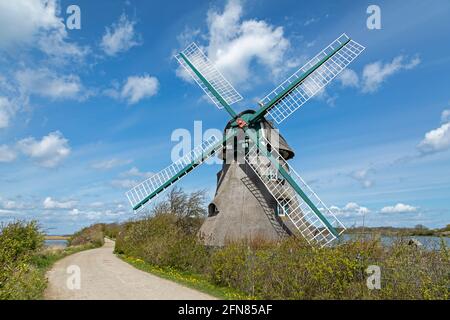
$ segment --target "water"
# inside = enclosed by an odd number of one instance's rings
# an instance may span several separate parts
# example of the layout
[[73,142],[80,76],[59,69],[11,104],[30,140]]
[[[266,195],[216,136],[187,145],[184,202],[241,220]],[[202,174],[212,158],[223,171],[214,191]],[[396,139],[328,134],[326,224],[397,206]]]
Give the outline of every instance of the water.
[[48,247],[62,247],[64,248],[68,246],[67,240],[45,240],[44,243],[45,246]]
[[[380,239],[382,244],[388,246],[392,245],[396,241],[400,239],[407,241],[411,239],[415,239],[419,241],[423,246],[425,248],[430,250],[435,249],[439,249],[443,239],[447,247],[450,247],[450,237],[441,237],[443,238],[432,236],[407,236],[403,237],[381,236]],[[345,234],[341,236],[341,241],[348,241],[360,237],[360,235],[354,234]],[[370,235],[367,236],[370,237]]]

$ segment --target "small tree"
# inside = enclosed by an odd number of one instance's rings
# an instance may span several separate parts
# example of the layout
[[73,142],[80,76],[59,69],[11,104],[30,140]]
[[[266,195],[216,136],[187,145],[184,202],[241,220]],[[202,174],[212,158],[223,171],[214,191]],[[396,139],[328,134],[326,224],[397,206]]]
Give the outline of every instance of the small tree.
[[188,217],[195,218],[202,217],[206,215],[205,203],[206,201],[206,190],[202,190],[191,192],[193,193],[188,194],[180,188],[174,186],[167,195],[164,201],[160,202],[153,208],[152,213],[156,215],[157,214],[168,213],[174,214],[179,217]]
[[205,208],[206,196],[206,190],[195,191],[189,194],[178,187],[172,188],[163,201],[155,205],[152,210],[152,215],[169,214],[174,214],[177,218],[177,224],[185,233],[190,234],[197,232],[207,212]]

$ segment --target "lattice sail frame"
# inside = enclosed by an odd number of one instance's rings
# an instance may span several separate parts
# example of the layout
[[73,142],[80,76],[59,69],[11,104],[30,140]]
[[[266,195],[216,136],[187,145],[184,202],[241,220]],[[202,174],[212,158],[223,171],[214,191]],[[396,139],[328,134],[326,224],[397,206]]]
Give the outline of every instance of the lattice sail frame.
[[366,48],[351,39],[345,34],[343,34],[297,71],[274,90],[260,101],[261,105],[266,105],[278,96],[298,79],[314,66],[344,44],[346,44],[330,58],[308,76],[305,80],[301,82],[272,107],[268,110],[268,114],[278,125],[282,122],[311,98],[319,92],[357,57]]
[[[277,202],[280,207],[284,208],[288,205],[288,209],[285,213],[296,228],[308,243],[323,246],[327,245],[337,238],[329,229],[323,221],[309,206],[300,196],[290,184],[278,173],[278,169],[263,152],[259,150],[257,144],[251,143],[245,159],[247,163],[261,180]],[[341,234],[346,230],[345,226],[324,203],[278,152],[276,149],[271,147],[270,153],[278,162],[290,175],[328,222]],[[259,143],[265,146],[270,145],[267,139],[260,137]]]
[[[181,52],[198,71],[210,84],[227,104],[231,105],[243,99],[242,97],[226,78],[220,73],[198,46],[194,42]],[[178,61],[201,88],[219,109],[224,108],[218,100],[201,80],[186,63],[181,54],[174,56]]]
[[[126,192],[126,195],[132,207],[134,208],[147,198],[150,195],[160,188],[169,180],[178,174],[188,166],[193,165],[194,168],[205,161],[223,148],[222,140],[213,135],[209,139],[205,140],[198,146],[163,170],[147,179]],[[134,211],[136,212],[143,209],[146,206],[144,205]],[[185,175],[181,175],[176,181],[177,181]],[[155,196],[155,198],[161,194],[162,192]]]

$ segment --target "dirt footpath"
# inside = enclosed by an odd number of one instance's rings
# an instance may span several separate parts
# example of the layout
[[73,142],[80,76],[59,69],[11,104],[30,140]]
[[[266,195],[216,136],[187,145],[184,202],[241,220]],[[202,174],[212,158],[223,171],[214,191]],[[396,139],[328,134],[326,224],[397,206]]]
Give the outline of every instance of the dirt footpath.
[[85,299],[120,300],[132,299],[149,300],[155,300],[159,299],[170,300],[203,299],[216,299],[208,295],[136,269],[118,258],[113,254],[114,242],[106,239],[103,247],[77,253],[64,258],[56,263],[47,275],[49,283],[45,295],[45,299],[70,299],[81,300]]

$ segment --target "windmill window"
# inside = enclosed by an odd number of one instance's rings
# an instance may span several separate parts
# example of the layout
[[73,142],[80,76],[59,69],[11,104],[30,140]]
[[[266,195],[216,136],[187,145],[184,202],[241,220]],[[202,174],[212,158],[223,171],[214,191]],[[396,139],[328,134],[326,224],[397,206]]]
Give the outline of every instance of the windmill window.
[[281,201],[280,199],[277,208],[277,215],[281,217],[283,217],[287,215],[285,214],[289,214],[289,204],[287,200],[286,199],[282,199]]
[[209,217],[216,216],[219,212],[218,208],[217,207],[214,203],[210,203],[208,207],[208,215]]

